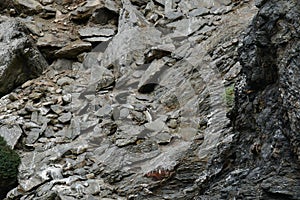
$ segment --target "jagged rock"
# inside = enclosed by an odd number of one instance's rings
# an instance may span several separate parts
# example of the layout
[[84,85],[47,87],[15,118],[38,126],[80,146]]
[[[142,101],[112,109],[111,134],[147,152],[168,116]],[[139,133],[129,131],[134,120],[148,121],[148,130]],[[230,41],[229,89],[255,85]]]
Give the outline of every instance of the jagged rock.
[[28,30],[33,34],[41,37],[45,35],[44,34],[40,27],[38,26],[33,22],[26,22],[26,20],[24,20],[24,23]]
[[16,124],[11,126],[7,125],[2,125],[0,128],[0,136],[2,136],[9,146],[10,146],[13,150],[16,145],[18,141],[22,135],[23,132],[19,125]]
[[[233,171],[227,175],[227,181],[221,181],[217,183],[222,185],[223,191],[222,198],[226,199],[232,196],[238,198],[242,197],[270,199],[299,199],[299,184],[293,184],[299,181],[299,164],[297,164],[299,159],[299,134],[295,134],[295,129],[298,129],[296,123],[299,124],[299,117],[291,113],[298,112],[297,104],[299,97],[294,91],[299,90],[291,85],[298,85],[298,80],[292,74],[300,68],[295,65],[297,58],[296,53],[299,48],[299,41],[295,34],[299,28],[298,22],[291,21],[291,18],[296,18],[300,15],[298,2],[272,1],[258,1],[260,5],[260,10],[243,38],[243,43],[239,50],[241,67],[242,65],[240,79],[237,83],[236,90],[236,105],[232,117],[236,134],[233,138],[232,146],[227,149],[228,156],[232,158],[230,165],[235,166],[231,169],[243,170],[233,176]],[[260,178],[254,185],[252,181],[259,175]],[[216,187],[209,192],[220,190],[220,187]],[[231,185],[234,181],[237,185],[235,186]],[[289,38],[296,38],[292,42]],[[288,30],[282,27],[290,27]],[[284,62],[289,59],[292,62]],[[283,166],[279,163],[285,163]],[[260,189],[261,193],[257,194]]]
[[21,23],[13,19],[1,17],[0,22],[0,41],[1,45],[0,60],[1,71],[0,78],[0,96],[2,96],[23,83],[28,80],[36,77],[42,73],[42,72],[48,65],[47,63],[36,47],[32,40],[26,35],[27,33],[26,29],[23,27]]
[[20,12],[21,12],[32,15],[33,14],[40,13],[42,11],[43,7],[40,3],[39,1],[35,0],[14,0],[13,3],[15,7]]
[[165,65],[166,63],[162,60],[154,60],[146,70],[142,77],[141,78],[138,87],[139,92],[144,93],[152,92],[154,87],[157,85],[159,85],[159,76],[166,70],[167,66]]
[[[25,83],[12,94],[0,99],[0,126],[6,127],[13,122],[22,126],[22,132],[17,147],[22,159],[18,187],[9,193],[10,199],[45,199],[49,198],[72,199],[265,199],[299,199],[299,166],[291,154],[298,155],[298,98],[297,44],[298,10],[295,1],[256,1],[262,8],[243,40],[238,39],[257,11],[254,0],[236,1],[227,0],[209,1],[192,0],[188,1],[172,0],[139,1],[131,0],[87,0],[56,0],[52,1],[39,1],[46,5],[41,14],[23,19],[49,62],[55,61],[41,77]],[[79,39],[93,43],[82,54],[70,45]],[[233,84],[237,81],[239,77],[235,94]],[[61,52],[59,61],[54,55]],[[277,75],[274,80],[268,78],[273,74]],[[274,66],[276,72],[268,73]],[[266,49],[271,51],[273,55],[267,54]],[[241,56],[236,52],[239,47]],[[286,51],[290,47],[295,50]]]
[[29,133],[26,139],[26,145],[30,145],[36,142],[38,139],[41,133],[41,130],[37,128],[33,128]]
[[[84,61],[84,66],[85,66],[91,69],[90,84],[91,90],[93,91],[89,91],[94,93],[96,92],[113,84],[115,80],[115,76],[114,75],[111,71],[99,64],[98,59],[94,56],[98,57],[98,54],[89,53]],[[94,58],[96,59],[91,59]]]
[[76,8],[76,10],[72,11],[71,14],[71,19],[77,22],[83,22],[88,21],[90,17],[91,17],[94,12],[96,8],[100,6],[100,1],[94,0],[90,0],[92,1],[87,1],[87,3],[83,5]]
[[112,111],[112,109],[110,105],[105,105],[105,106],[101,108],[98,110],[97,111],[95,114],[97,116],[101,117],[108,116]]
[[58,105],[51,105],[50,107],[52,111],[59,115],[60,114],[64,111],[64,108],[62,106]]
[[58,119],[60,122],[65,123],[69,122],[71,120],[72,116],[73,115],[69,112],[67,113],[63,113]]
[[203,19],[200,19],[194,17],[187,19],[183,19],[166,25],[169,27],[174,27],[175,30],[174,35],[174,36],[178,37],[187,36],[192,34],[204,26],[207,22],[207,21]]
[[[289,43],[292,37],[293,39],[297,35],[295,31],[288,31],[287,26],[293,26],[298,31],[298,24],[290,21],[293,18],[300,15],[296,8],[298,4],[284,2],[280,1],[276,3],[272,1],[260,5],[264,7],[259,14],[256,19],[259,22],[262,16],[268,16],[269,19],[282,21],[278,24],[269,23],[270,26],[264,25],[257,25],[253,24],[249,37],[244,39],[244,50],[241,54],[242,62],[244,66],[243,71],[246,76],[247,85],[249,90],[261,90],[270,85],[274,86],[273,88],[277,87],[281,94],[274,94],[274,96],[279,95],[282,100],[282,104],[286,109],[292,111],[287,111],[287,116],[282,119],[284,124],[289,117],[290,129],[284,129],[285,134],[291,141],[293,147],[293,151],[299,156],[299,135],[296,133],[298,116],[292,113],[299,111],[298,105],[300,103],[297,101],[298,97],[297,92],[298,88],[293,86],[299,80],[294,78],[298,70],[295,63],[298,59],[297,54],[299,47],[298,42],[293,42],[292,50],[278,46]],[[255,34],[255,30],[261,30],[265,34],[259,35]],[[282,15],[288,11],[286,10],[291,10],[291,14],[284,15],[282,18],[276,15]],[[256,39],[262,47],[260,47],[252,42]],[[257,56],[251,58],[251,55],[260,52]],[[273,31],[275,34],[271,36],[268,33]],[[284,60],[291,60],[288,63]],[[259,47],[256,49],[251,49],[254,47]],[[279,86],[275,85],[279,81]],[[272,13],[276,11],[277,14]],[[276,57],[275,54],[279,54]]]
[[150,130],[159,132],[164,131],[165,127],[166,129],[166,124],[164,122],[164,118],[166,117],[162,117],[155,120],[156,121],[150,122],[145,124],[145,127]]

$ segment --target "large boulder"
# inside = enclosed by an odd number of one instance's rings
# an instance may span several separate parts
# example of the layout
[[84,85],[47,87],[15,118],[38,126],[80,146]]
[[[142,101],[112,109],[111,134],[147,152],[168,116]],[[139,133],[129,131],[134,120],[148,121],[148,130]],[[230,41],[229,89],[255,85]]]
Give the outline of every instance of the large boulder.
[[2,96],[13,90],[16,87],[28,80],[36,77],[42,73],[42,72],[48,65],[46,61],[39,51],[35,46],[21,22],[17,21],[17,20],[5,17],[0,17],[0,47],[1,45],[0,54],[0,96]]

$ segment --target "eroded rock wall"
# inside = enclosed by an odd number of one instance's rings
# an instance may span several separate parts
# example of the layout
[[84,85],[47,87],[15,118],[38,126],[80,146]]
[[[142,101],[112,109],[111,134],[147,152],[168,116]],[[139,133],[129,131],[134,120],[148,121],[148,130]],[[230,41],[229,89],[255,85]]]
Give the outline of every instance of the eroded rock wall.
[[219,0],[215,1],[178,1],[164,0],[142,1],[128,0],[116,1],[104,0],[52,1],[18,0],[2,13],[21,16],[20,20],[26,25],[38,47],[52,64],[39,78],[28,81],[0,100],[0,133],[20,155],[22,163],[19,168],[18,186],[7,194],[7,199],[209,199],[299,199],[299,167],[298,130],[299,91],[298,42],[298,1],[255,1],[260,10],[252,22],[258,10],[252,1]]
[[236,103],[232,117],[233,125],[235,134],[231,149],[227,154],[228,168],[231,172],[217,183],[223,186],[214,187],[208,193],[214,194],[219,190],[223,193],[222,199],[234,198],[249,199],[300,199],[299,133],[299,68],[298,56],[299,52],[299,23],[298,19],[300,15],[298,1],[274,1],[263,1],[258,4],[260,9],[249,28],[245,33],[242,45],[239,52],[242,68],[240,78],[236,85]]

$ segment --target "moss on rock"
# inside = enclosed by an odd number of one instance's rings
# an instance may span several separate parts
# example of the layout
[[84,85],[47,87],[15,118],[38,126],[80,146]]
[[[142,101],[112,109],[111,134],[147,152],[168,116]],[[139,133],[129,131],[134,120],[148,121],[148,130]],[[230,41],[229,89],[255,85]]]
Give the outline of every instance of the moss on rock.
[[16,185],[17,181],[18,171],[18,167],[20,163],[20,158],[18,154],[6,144],[6,142],[3,137],[0,136],[0,199],[4,198],[7,192],[12,189]]
[[226,103],[229,108],[232,108],[234,104],[235,93],[234,92],[234,86],[233,84],[225,88],[225,97]]

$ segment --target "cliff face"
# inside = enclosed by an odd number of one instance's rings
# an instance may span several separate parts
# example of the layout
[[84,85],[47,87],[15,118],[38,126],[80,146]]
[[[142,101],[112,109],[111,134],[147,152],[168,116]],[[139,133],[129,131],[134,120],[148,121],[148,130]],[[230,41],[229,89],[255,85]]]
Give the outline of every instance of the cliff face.
[[[240,120],[247,122],[245,118],[241,118],[241,113],[245,113],[257,125],[251,127],[263,127],[265,133],[270,132],[284,135],[290,144],[290,150],[299,160],[299,143],[300,137],[297,133],[299,129],[299,96],[299,68],[298,64],[299,58],[299,20],[299,3],[296,1],[269,1],[260,5],[260,11],[254,20],[248,32],[244,38],[243,45],[240,49],[240,57],[243,67],[242,72],[245,77],[246,85],[242,88],[237,88],[239,89],[236,107],[239,115],[236,127],[241,130],[244,126],[241,126]],[[245,112],[240,112],[247,107],[242,104],[248,104],[251,109],[249,113]],[[249,95],[245,95],[241,90],[248,91]],[[264,111],[268,108],[271,112]],[[267,115],[263,116],[264,112]]]
[[8,192],[6,199],[156,199],[300,199],[299,131],[300,87],[299,56],[300,6],[297,0],[286,1],[282,0],[256,1],[247,1],[224,0],[212,1],[173,1],[167,0],[139,1],[131,0],[113,1],[21,0],[16,0],[11,3],[2,4],[3,13],[23,17],[16,19],[22,22],[50,65],[39,78],[28,81],[0,99],[0,134],[21,157],[17,187]]
[[245,199],[300,199],[299,142],[299,118],[299,88],[299,43],[299,20],[300,14],[298,1],[276,1],[263,1],[258,5],[260,9],[244,36],[243,43],[239,50],[240,60],[242,66],[241,75],[236,87],[236,103],[232,120],[235,133],[233,145],[229,154],[231,159],[230,168],[232,170],[222,183],[222,188],[227,196]]

